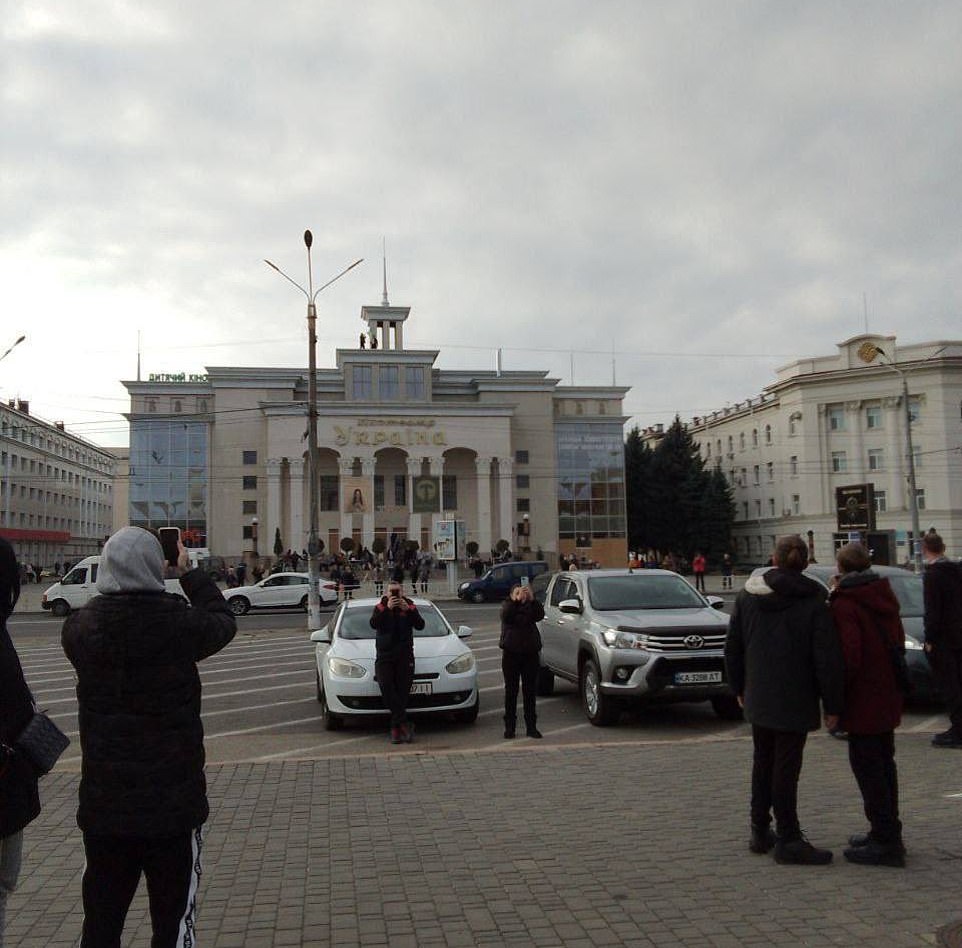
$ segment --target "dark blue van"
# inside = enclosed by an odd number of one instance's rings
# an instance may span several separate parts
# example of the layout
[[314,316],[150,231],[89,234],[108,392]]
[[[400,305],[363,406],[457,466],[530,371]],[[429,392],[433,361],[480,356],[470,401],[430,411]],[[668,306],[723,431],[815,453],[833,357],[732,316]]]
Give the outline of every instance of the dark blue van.
[[523,580],[530,582],[535,576],[547,572],[549,567],[546,561],[517,561],[495,564],[478,579],[462,582],[457,590],[459,599],[479,603],[487,601],[500,601],[506,599],[514,586],[521,584]]

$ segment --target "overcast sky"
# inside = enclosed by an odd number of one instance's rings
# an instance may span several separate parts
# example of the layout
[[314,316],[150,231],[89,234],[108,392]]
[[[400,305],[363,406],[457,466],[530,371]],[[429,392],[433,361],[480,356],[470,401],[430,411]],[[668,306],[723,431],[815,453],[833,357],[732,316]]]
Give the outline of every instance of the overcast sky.
[[625,411],[641,426],[699,414],[760,392],[777,367],[797,357],[827,354],[866,326],[907,342],[961,337],[962,3],[949,2],[642,2],[490,2],[330,2],[2,0],[0,352],[23,333],[27,339],[0,363],[0,396],[28,398],[34,412],[106,446],[127,443],[121,380],[135,378],[138,329],[144,372],[201,372],[207,365],[306,366],[304,298],[261,261],[266,257],[306,283],[303,230],[313,229],[316,286],[361,256],[367,261],[319,296],[319,366],[333,365],[334,348],[357,346],[361,305],[381,302],[381,238],[386,238],[389,300],[413,308],[404,336],[407,348],[440,348],[440,368],[493,368],[499,346],[507,369],[542,369],[574,384],[630,384]]

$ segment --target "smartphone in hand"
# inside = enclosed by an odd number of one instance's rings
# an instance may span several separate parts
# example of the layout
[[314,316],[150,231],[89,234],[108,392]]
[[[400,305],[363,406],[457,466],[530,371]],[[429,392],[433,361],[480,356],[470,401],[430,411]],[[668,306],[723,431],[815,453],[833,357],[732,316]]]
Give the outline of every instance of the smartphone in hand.
[[162,527],[157,530],[163,550],[164,557],[169,566],[175,567],[178,563],[179,555],[180,529],[176,527]]

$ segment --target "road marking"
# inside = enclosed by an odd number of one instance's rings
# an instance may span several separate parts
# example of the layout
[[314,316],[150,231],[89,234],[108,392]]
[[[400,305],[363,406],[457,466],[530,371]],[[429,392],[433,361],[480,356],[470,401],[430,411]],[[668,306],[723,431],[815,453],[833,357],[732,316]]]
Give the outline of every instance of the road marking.
[[916,733],[935,730],[943,719],[943,715],[937,715],[926,719],[911,727],[903,729],[910,733]]

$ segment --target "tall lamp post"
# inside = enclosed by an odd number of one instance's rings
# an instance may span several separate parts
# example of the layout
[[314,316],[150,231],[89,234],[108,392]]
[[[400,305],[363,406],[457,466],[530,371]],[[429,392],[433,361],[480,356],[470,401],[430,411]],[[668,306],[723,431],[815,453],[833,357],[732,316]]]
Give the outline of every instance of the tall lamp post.
[[304,241],[307,251],[308,275],[308,289],[304,288],[273,263],[265,259],[266,263],[305,295],[307,302],[307,312],[309,353],[308,404],[309,472],[310,478],[309,489],[310,522],[308,543],[309,579],[308,602],[308,629],[320,628],[319,567],[319,545],[318,536],[319,502],[317,420],[316,337],[316,311],[315,300],[318,294],[362,262],[363,258],[357,260],[316,290],[313,287],[311,252],[313,237],[310,229],[304,232]]
[[258,530],[259,520],[255,515],[251,520],[252,536],[252,555],[255,560],[259,557],[258,546]]
[[912,558],[915,571],[921,574],[922,566],[920,524],[914,451],[912,436],[912,415],[909,400],[909,393],[906,373],[895,364],[877,345],[867,343],[865,355],[870,357],[865,360],[870,362],[876,357],[880,358],[884,364],[898,374],[902,383],[902,394],[905,414],[906,430],[906,448],[908,460],[908,474],[910,498],[910,507],[912,530]]

